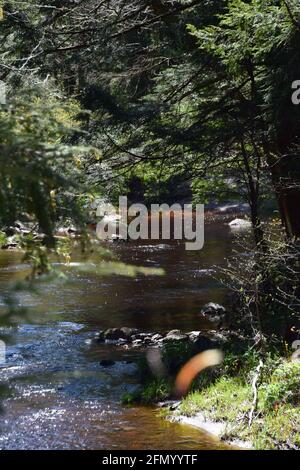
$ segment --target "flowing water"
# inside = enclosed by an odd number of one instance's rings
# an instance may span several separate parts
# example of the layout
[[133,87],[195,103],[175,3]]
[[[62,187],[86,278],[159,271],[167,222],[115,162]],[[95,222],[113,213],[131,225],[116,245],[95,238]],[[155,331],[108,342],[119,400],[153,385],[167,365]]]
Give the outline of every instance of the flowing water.
[[[232,236],[227,225],[206,223],[205,247],[201,252],[186,251],[182,243],[172,242],[128,243],[113,245],[112,249],[121,261],[132,264],[153,267],[163,267],[166,273],[163,277],[145,277],[127,278],[116,276],[101,278],[94,274],[84,274],[71,265],[63,270],[71,277],[68,283],[49,283],[41,288],[40,294],[18,293],[19,304],[29,307],[29,316],[20,321],[18,327],[1,329],[0,333],[7,345],[6,363],[0,366],[0,382],[10,384],[10,393],[4,404],[4,413],[0,415],[0,449],[173,449],[182,450],[223,448],[222,444],[204,432],[186,425],[170,423],[160,418],[155,408],[137,407],[126,407],[121,404],[121,395],[138,387],[135,361],[141,352],[121,349],[113,345],[100,345],[90,341],[98,330],[113,327],[131,326],[147,331],[166,331],[172,329],[187,331],[205,328],[199,317],[201,306],[209,301],[223,303],[227,292],[209,275],[213,266],[222,264],[232,249]],[[1,251],[0,256],[0,293],[5,293],[9,282],[24,278],[27,266],[22,264],[19,252]],[[102,367],[99,362],[104,359],[112,359],[116,363],[111,367]]]

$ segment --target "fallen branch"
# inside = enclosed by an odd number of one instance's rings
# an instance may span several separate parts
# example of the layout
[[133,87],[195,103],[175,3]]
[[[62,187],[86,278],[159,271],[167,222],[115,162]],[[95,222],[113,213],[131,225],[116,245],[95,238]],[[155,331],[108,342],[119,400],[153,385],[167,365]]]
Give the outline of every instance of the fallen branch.
[[256,409],[257,405],[258,398],[257,383],[260,376],[260,373],[263,366],[264,365],[262,360],[261,359],[258,366],[257,366],[255,374],[252,382],[253,398],[252,407],[249,414],[249,427],[251,427],[253,420],[254,413]]

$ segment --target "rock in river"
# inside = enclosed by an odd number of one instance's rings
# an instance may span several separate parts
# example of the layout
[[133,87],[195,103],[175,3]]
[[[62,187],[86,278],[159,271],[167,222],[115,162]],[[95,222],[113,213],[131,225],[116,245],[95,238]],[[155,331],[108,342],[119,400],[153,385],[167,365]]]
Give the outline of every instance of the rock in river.
[[201,317],[205,318],[206,319],[217,327],[221,327],[223,325],[226,318],[226,310],[223,306],[216,303],[211,302],[207,304],[202,308],[200,313]]
[[136,329],[132,328],[122,327],[124,328],[112,328],[107,330],[103,333],[101,335],[98,340],[101,341],[100,337],[101,338],[103,338],[102,340],[112,340],[116,341],[121,339],[125,340],[130,341],[132,337],[137,331]]
[[237,219],[239,218],[235,219],[229,223],[230,228],[234,229],[235,230],[242,230],[251,228],[252,225],[251,222],[245,219]]
[[179,331],[177,330],[175,330],[168,333],[163,340],[163,342],[184,342],[189,341],[189,337],[187,334],[183,334]]
[[165,332],[147,332],[128,327],[114,328],[99,331],[95,337],[96,343],[112,343],[117,346],[125,348],[153,348],[162,347],[167,344],[172,343],[189,343],[194,347],[196,352],[200,352],[209,349],[217,347],[228,340],[220,336],[225,330],[220,328],[226,326],[228,318],[226,310],[222,305],[212,302],[210,302],[203,307],[200,314],[211,326],[210,330],[203,332],[199,331],[183,332],[177,329]]

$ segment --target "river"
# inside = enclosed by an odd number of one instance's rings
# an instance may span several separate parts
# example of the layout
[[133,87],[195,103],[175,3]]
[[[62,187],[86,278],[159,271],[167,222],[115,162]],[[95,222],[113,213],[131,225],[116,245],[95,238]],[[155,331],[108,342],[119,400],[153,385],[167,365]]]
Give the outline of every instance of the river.
[[[51,283],[42,287],[39,295],[24,293],[18,294],[19,304],[29,307],[29,316],[20,321],[17,327],[0,329],[1,337],[7,344],[6,362],[0,366],[0,382],[9,384],[10,392],[4,403],[4,411],[0,416],[0,449],[101,449],[114,450],[144,449],[151,450],[170,449],[183,450],[224,448],[222,444],[207,434],[197,429],[181,424],[170,423],[159,417],[157,410],[151,407],[126,407],[121,404],[121,395],[138,387],[135,361],[141,351],[120,349],[115,346],[95,344],[91,340],[97,331],[105,328],[126,326],[139,328],[145,331],[164,331],[172,329],[187,331],[206,328],[199,317],[200,307],[209,301],[225,302],[226,291],[210,275],[212,265],[221,265],[232,250],[232,235],[226,224],[208,223],[205,230],[205,247],[201,252],[186,251],[183,243],[171,242],[158,242],[113,244],[111,250],[124,262],[137,265],[164,268],[166,274],[162,277],[145,277],[127,278],[116,276],[101,278],[94,274],[84,274],[72,266],[62,268],[70,277],[70,282],[61,284]],[[0,293],[6,292],[9,283],[25,277],[26,267],[21,262],[20,254],[13,251],[0,251]],[[117,362],[111,367],[102,367],[99,362],[104,359],[111,359]],[[79,261],[75,254],[73,261]]]

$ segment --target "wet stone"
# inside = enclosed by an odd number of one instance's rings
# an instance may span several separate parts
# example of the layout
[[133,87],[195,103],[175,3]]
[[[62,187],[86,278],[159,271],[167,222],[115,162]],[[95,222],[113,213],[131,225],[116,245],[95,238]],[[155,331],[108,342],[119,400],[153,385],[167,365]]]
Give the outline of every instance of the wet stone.
[[170,333],[164,338],[164,342],[184,342],[189,340],[189,339],[188,335],[178,333],[174,333],[170,334]]

